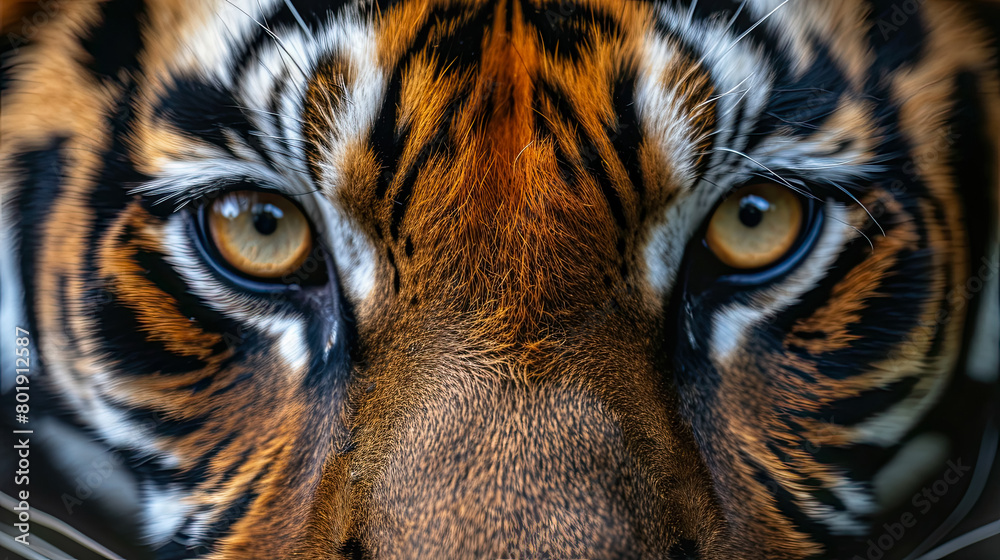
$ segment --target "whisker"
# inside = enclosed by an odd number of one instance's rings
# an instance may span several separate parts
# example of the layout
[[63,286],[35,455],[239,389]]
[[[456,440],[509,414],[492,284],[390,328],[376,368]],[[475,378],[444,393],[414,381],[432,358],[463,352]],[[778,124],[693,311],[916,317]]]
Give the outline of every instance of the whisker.
[[306,140],[298,138],[289,137],[273,135],[265,133],[261,131],[250,131],[249,134],[253,136],[271,138],[271,139],[289,142],[297,142],[303,145],[309,145],[310,143]]
[[874,245],[872,241],[865,233],[855,226],[845,221],[835,218],[830,218],[848,227],[853,230],[865,239],[869,244],[870,248],[874,251]]
[[285,195],[291,197],[305,196],[316,193],[321,192],[321,188],[317,188],[315,189],[300,193],[289,193]]
[[698,4],[698,0],[693,0],[690,5],[688,13],[688,24],[690,25],[694,20],[694,13]]
[[959,536],[932,550],[917,559],[918,560],[938,560],[944,558],[948,555],[994,536],[1000,535],[1000,519],[999,519]]
[[294,66],[299,70],[303,77],[307,80],[310,79],[308,75],[279,37],[267,27],[262,24],[251,15],[235,4],[230,0],[225,1],[248,17],[270,36],[281,49],[289,58]]
[[735,12],[725,28],[727,32],[732,28],[735,22],[738,17],[742,12],[748,1],[749,0],[743,0],[740,4],[736,12]]
[[522,148],[515,158],[512,164],[512,168],[514,166],[522,154],[530,145],[534,143],[534,140],[532,140]]
[[[720,59],[728,55],[740,42],[760,25],[781,8],[787,4],[790,0],[785,0],[773,9],[767,14],[762,17],[743,33],[720,55]],[[683,82],[692,75],[695,70],[700,67],[708,57],[709,53],[705,53],[688,71],[678,82]],[[734,22],[739,12],[733,17],[727,29],[728,30]],[[741,11],[746,2],[744,1],[739,10]]]
[[826,181],[848,196],[861,207],[865,210],[866,213],[872,221],[879,229],[883,237],[887,236],[884,229],[879,222],[871,213],[865,205],[844,187],[831,180]]
[[[32,506],[31,510],[32,520],[43,526],[48,528],[63,537],[74,542],[79,545],[108,560],[124,560],[115,553],[63,521]],[[6,510],[13,511],[13,507],[17,505],[16,500],[5,493],[0,492],[0,507]],[[24,549],[20,547],[13,552],[21,553]],[[0,542],[0,547],[5,543]]]
[[768,167],[744,153],[724,147],[718,147],[717,150],[731,153],[743,157],[763,169],[785,186],[802,195],[817,200],[821,200],[814,195],[796,187]]
[[[0,532],[0,549],[6,549],[19,555],[18,558],[22,558],[26,560],[70,560],[69,556],[62,555],[51,549],[51,545],[44,547],[39,543],[40,539],[33,537],[31,542],[27,546],[22,544],[13,537],[4,532]],[[58,556],[53,556],[53,554],[58,554]],[[37,549],[42,549],[42,551],[36,550]]]
[[709,103],[711,103],[723,98],[736,92],[737,88],[741,86],[747,81],[757,75],[754,73],[749,75],[731,88],[731,89],[726,92],[720,94],[709,98],[695,106],[695,110]]
[[297,22],[310,38],[313,39],[314,37],[311,31],[307,26],[305,22],[299,13],[290,0],[284,0],[285,4],[288,8]]
[[790,0],[785,0],[773,9],[767,14],[761,18],[737,38],[734,42],[720,57],[725,57],[734,48],[747,36],[766,20],[768,19],[781,8],[787,4]]
[[261,16],[262,21],[263,21],[265,26],[269,28],[270,26],[268,21],[267,20],[266,15],[262,7],[260,0],[256,0],[257,6]]
[[[236,42],[236,37],[225,18],[224,18],[216,11],[216,17],[222,21],[224,28],[226,32],[229,36],[231,41],[234,43]],[[273,80],[277,80],[276,75],[273,70],[266,65],[263,60],[258,57],[257,63],[268,72]]]
[[737,108],[745,97],[751,90],[753,88],[748,88],[744,90],[740,96],[731,108],[724,113],[724,116],[727,116]]

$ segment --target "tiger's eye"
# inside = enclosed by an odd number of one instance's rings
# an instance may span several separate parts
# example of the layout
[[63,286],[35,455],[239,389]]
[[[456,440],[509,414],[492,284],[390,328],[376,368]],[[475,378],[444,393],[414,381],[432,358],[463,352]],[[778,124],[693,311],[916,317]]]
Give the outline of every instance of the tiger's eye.
[[209,209],[208,220],[209,229],[213,243],[223,258],[235,269],[250,276],[271,279],[295,272],[307,258],[312,246],[312,234],[308,220],[298,208],[286,198],[276,194],[254,191],[237,191],[228,193],[213,203]]
[[705,239],[710,250],[726,265],[741,269],[755,269],[773,264],[786,254],[798,238],[803,224],[803,214],[801,201],[795,193],[786,187],[774,184],[757,184],[744,187],[733,193],[716,209],[710,220]]

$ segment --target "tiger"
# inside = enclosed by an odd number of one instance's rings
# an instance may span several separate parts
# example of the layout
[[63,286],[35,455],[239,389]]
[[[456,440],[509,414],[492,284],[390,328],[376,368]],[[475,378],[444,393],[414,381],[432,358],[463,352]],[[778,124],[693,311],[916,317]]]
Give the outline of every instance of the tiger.
[[[20,487],[4,472],[4,493],[30,492],[32,507],[103,535],[134,527],[127,545],[105,538],[109,557],[244,559],[578,558],[769,559],[997,558],[996,537],[962,549],[977,527],[997,518],[996,470],[1000,317],[998,300],[1000,87],[996,5],[984,0],[45,0],[4,6],[0,172],[4,423],[5,451],[31,444],[31,486]],[[107,476],[76,449],[114,458],[114,484],[125,509],[72,513]],[[62,472],[69,491],[46,477]]]

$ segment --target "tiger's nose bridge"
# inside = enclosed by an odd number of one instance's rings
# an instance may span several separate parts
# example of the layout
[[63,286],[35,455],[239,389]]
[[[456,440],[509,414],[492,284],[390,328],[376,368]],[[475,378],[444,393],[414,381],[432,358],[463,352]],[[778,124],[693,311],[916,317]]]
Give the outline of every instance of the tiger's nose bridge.
[[[668,516],[671,507],[657,498],[664,493],[644,476],[645,469],[630,452],[622,427],[598,396],[578,385],[561,382],[526,385],[516,381],[499,381],[476,385],[473,381],[447,384],[403,420],[399,434],[403,434],[386,460],[384,474],[371,493],[373,518],[383,522],[367,528],[377,534],[376,541],[389,548],[402,542],[419,542],[418,551],[449,555],[457,543],[483,554],[529,552],[542,541],[552,552],[604,552],[612,555],[637,550],[645,537],[666,531],[657,521]],[[514,547],[504,551],[493,546]]]

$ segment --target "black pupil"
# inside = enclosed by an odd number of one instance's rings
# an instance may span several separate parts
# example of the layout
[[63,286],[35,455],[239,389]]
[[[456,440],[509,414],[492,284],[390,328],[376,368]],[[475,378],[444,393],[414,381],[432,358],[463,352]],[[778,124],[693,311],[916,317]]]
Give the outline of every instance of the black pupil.
[[759,225],[763,219],[764,213],[770,209],[770,204],[767,200],[755,195],[748,195],[740,200],[739,218],[742,224],[749,228],[753,228]]
[[275,215],[281,212],[276,210],[269,203],[264,205],[260,205],[254,208],[253,219],[254,226],[259,233],[263,235],[270,235],[276,230],[278,223],[278,216]]

